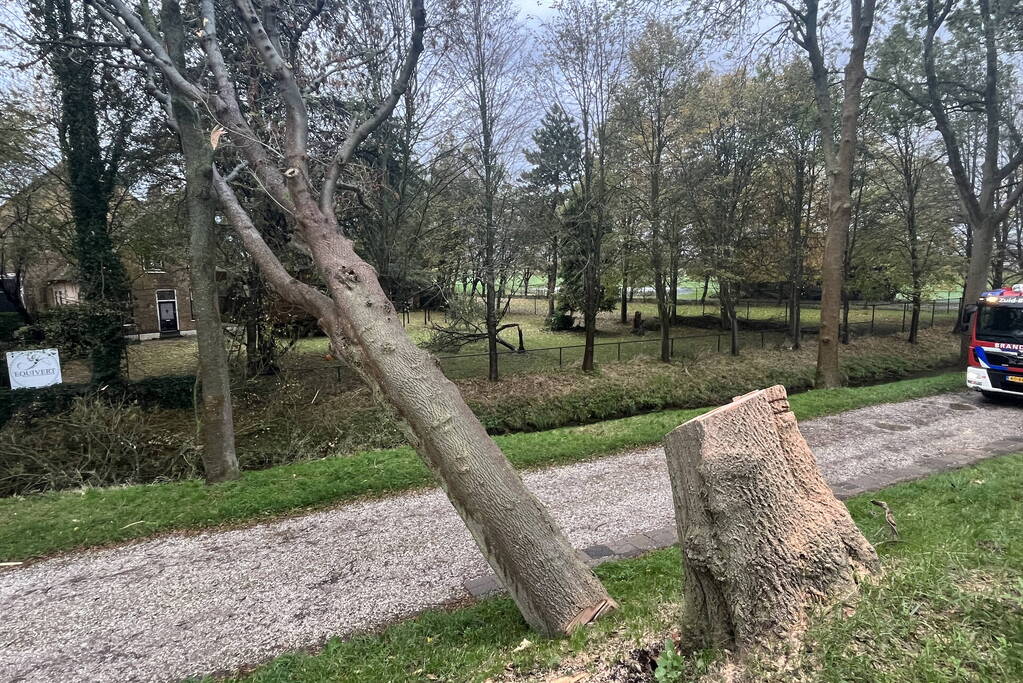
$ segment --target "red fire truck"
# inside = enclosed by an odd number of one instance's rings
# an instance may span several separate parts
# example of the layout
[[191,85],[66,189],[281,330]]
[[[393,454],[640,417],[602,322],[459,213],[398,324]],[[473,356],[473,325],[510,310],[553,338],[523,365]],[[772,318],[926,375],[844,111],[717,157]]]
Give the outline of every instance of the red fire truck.
[[967,306],[964,311],[971,334],[966,382],[969,388],[979,391],[986,396],[1007,395],[1023,396],[1023,285],[1018,284],[1011,287],[985,292],[980,297],[976,305]]

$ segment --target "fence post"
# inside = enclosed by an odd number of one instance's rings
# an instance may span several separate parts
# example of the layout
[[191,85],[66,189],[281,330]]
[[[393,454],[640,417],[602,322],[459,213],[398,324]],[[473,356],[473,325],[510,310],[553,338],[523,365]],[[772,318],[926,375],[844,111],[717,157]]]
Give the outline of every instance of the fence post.
[[424,308],[424,326],[428,325],[428,308]]
[[534,315],[537,315],[537,298],[534,298]]
[[565,347],[559,347],[559,368],[561,368],[563,363],[563,348]]
[[930,327],[934,327],[934,320],[935,316],[936,302],[932,300],[932,314],[931,318]]
[[905,333],[905,327],[907,311],[907,304],[903,303],[903,313],[901,326],[900,333]]
[[335,367],[336,373],[337,382],[340,383],[341,381],[341,366],[339,365]]
[[872,313],[870,329],[870,334],[873,335],[875,330],[876,304],[871,306]]
[[747,301],[747,320],[751,319],[750,318],[750,301]]
[[951,308],[950,309],[951,303],[951,294],[947,292],[946,299],[947,297],[946,306],[946,312],[950,312]]
[[672,359],[674,356],[674,348],[675,338],[671,336],[670,341],[670,346],[669,355]]
[[618,342],[617,347],[617,360],[621,362],[621,342]]
[[717,352],[720,353],[721,351],[721,336],[719,333],[717,336]]

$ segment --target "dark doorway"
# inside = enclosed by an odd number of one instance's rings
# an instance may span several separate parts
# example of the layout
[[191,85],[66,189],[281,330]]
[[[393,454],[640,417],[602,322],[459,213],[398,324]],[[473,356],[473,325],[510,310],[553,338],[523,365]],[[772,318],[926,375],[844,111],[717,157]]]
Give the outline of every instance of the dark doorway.
[[179,333],[179,329],[176,298],[176,294],[174,290],[157,290],[156,294],[157,300],[159,328],[161,336],[175,336]]

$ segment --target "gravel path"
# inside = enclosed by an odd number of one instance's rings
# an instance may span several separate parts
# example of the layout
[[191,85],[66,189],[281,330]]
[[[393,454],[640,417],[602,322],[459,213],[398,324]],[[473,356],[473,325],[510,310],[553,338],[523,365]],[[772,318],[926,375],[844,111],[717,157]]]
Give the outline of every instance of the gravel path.
[[[489,572],[446,499],[436,491],[355,504],[244,529],[158,539],[112,549],[75,554],[0,573],[0,681],[165,681],[240,667],[336,635],[346,635],[467,596],[463,582]],[[815,450],[823,472],[841,496],[1023,448],[1019,406],[986,406],[982,421],[974,394],[962,393],[867,408],[804,423],[801,428]],[[673,523],[662,450],[655,448],[526,474],[526,483],[549,505],[577,548],[606,543]]]

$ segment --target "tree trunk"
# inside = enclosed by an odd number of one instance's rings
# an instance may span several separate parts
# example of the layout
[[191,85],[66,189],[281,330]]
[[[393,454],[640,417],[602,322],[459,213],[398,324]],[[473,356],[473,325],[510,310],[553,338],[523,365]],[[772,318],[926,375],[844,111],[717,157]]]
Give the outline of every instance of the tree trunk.
[[850,173],[839,173],[832,181],[829,202],[829,217],[822,266],[822,293],[820,314],[821,320],[819,336],[815,386],[819,388],[833,388],[842,384],[838,353],[840,330],[840,317],[842,310],[842,293],[844,282],[844,258],[849,227],[851,220]]
[[[171,86],[171,107],[185,163],[186,198],[190,235],[190,280],[193,312],[196,322],[199,363],[198,374],[201,386],[201,427],[202,457],[206,482],[213,483],[236,479],[240,476],[239,464],[236,456],[228,361],[220,316],[216,277],[216,241],[214,232],[216,208],[212,174],[213,150],[208,139],[203,133],[201,120],[192,102]],[[185,67],[183,24],[178,0],[169,0],[162,3],[161,20],[169,53],[180,69]]]
[[678,300],[679,278],[679,272],[678,255],[673,253],[670,259],[671,279],[670,277],[671,301],[671,306],[669,324],[674,324],[678,317]]
[[552,636],[568,633],[614,606],[598,579],[581,561],[548,512],[526,486],[461,397],[457,387],[443,375],[435,358],[414,344],[401,327],[377,281],[373,269],[355,253],[352,242],[326,224],[306,227],[306,232],[314,259],[329,286],[338,314],[330,336],[336,349],[356,347],[362,369],[406,423],[411,439],[466,524],[489,563],[515,601],[527,622],[537,631]]
[[559,249],[558,239],[555,235],[551,241],[551,252],[550,261],[548,265],[547,292],[548,314],[548,319],[552,321],[556,311],[556,293],[558,271]]
[[[976,304],[981,293],[987,289],[993,248],[994,222],[989,215],[973,225],[972,251],[969,262],[966,283],[964,290],[964,305]],[[970,342],[970,333],[968,325],[962,332],[960,344],[960,359],[964,362],[968,355]]]
[[789,307],[790,325],[789,334],[793,349],[797,349],[801,348],[801,309],[800,288],[797,286],[791,289]]
[[620,324],[627,325],[629,321],[628,316],[628,263],[627,248],[623,248],[622,253],[622,278],[620,302]]
[[789,244],[790,254],[789,283],[789,337],[793,349],[799,349],[801,345],[801,323],[800,296],[802,288],[803,266],[803,246],[802,225],[806,190],[805,183],[806,167],[801,158],[796,161],[792,214],[790,218],[790,236]]
[[908,341],[912,344],[917,343],[920,322],[922,297],[921,291],[918,285],[914,285],[914,289],[912,295],[912,311]]
[[721,302],[723,317],[723,322],[726,324],[729,331],[730,345],[730,355],[737,356],[740,354],[737,318],[733,296],[733,287],[732,283],[723,279],[719,281],[719,298]]
[[600,295],[600,240],[598,232],[599,227],[593,223],[601,219],[589,213],[584,217],[587,222],[587,259],[583,269],[584,287],[583,315],[584,319],[584,352],[582,362],[582,371],[591,372],[595,369],[595,345],[596,324]]
[[841,332],[841,343],[847,346],[850,342],[850,336],[851,334],[849,321],[850,303],[847,293],[843,291],[842,298],[841,315],[842,313],[842,322],[840,326]]
[[46,37],[57,45],[47,53],[55,77],[60,103],[58,130],[62,154],[68,177],[68,189],[74,226],[74,247],[81,301],[91,306],[90,362],[93,382],[99,384],[119,380],[126,347],[123,324],[128,320],[129,285],[123,264],[115,251],[109,230],[110,197],[114,187],[117,166],[127,132],[123,125],[114,135],[107,164],[101,147],[94,77],[97,64],[91,51],[71,47],[82,38],[77,32],[84,29],[69,18],[70,23],[58,22],[58,16],[72,17],[76,14],[69,0],[63,0],[44,20]]
[[[850,21],[852,44],[842,80],[842,100],[837,112],[832,100],[830,75],[818,35],[819,2],[805,3],[806,12],[798,12],[785,3],[794,20],[802,24],[805,37],[796,40],[807,52],[810,61],[816,110],[829,186],[828,222],[821,271],[822,292],[821,315],[815,385],[824,389],[840,386],[842,380],[839,361],[839,328],[844,277],[844,262],[852,210],[851,189],[852,173],[857,151],[857,134],[862,88],[865,77],[865,54],[873,26],[875,0],[852,3]],[[838,135],[835,130],[836,112],[838,121]]]
[[799,641],[815,610],[848,600],[856,594],[859,581],[879,571],[877,555],[825,482],[789,408],[784,387],[776,386],[737,397],[732,403],[684,423],[666,437],[665,446],[682,556],[685,595],[681,628],[688,648],[733,648],[741,654]]

